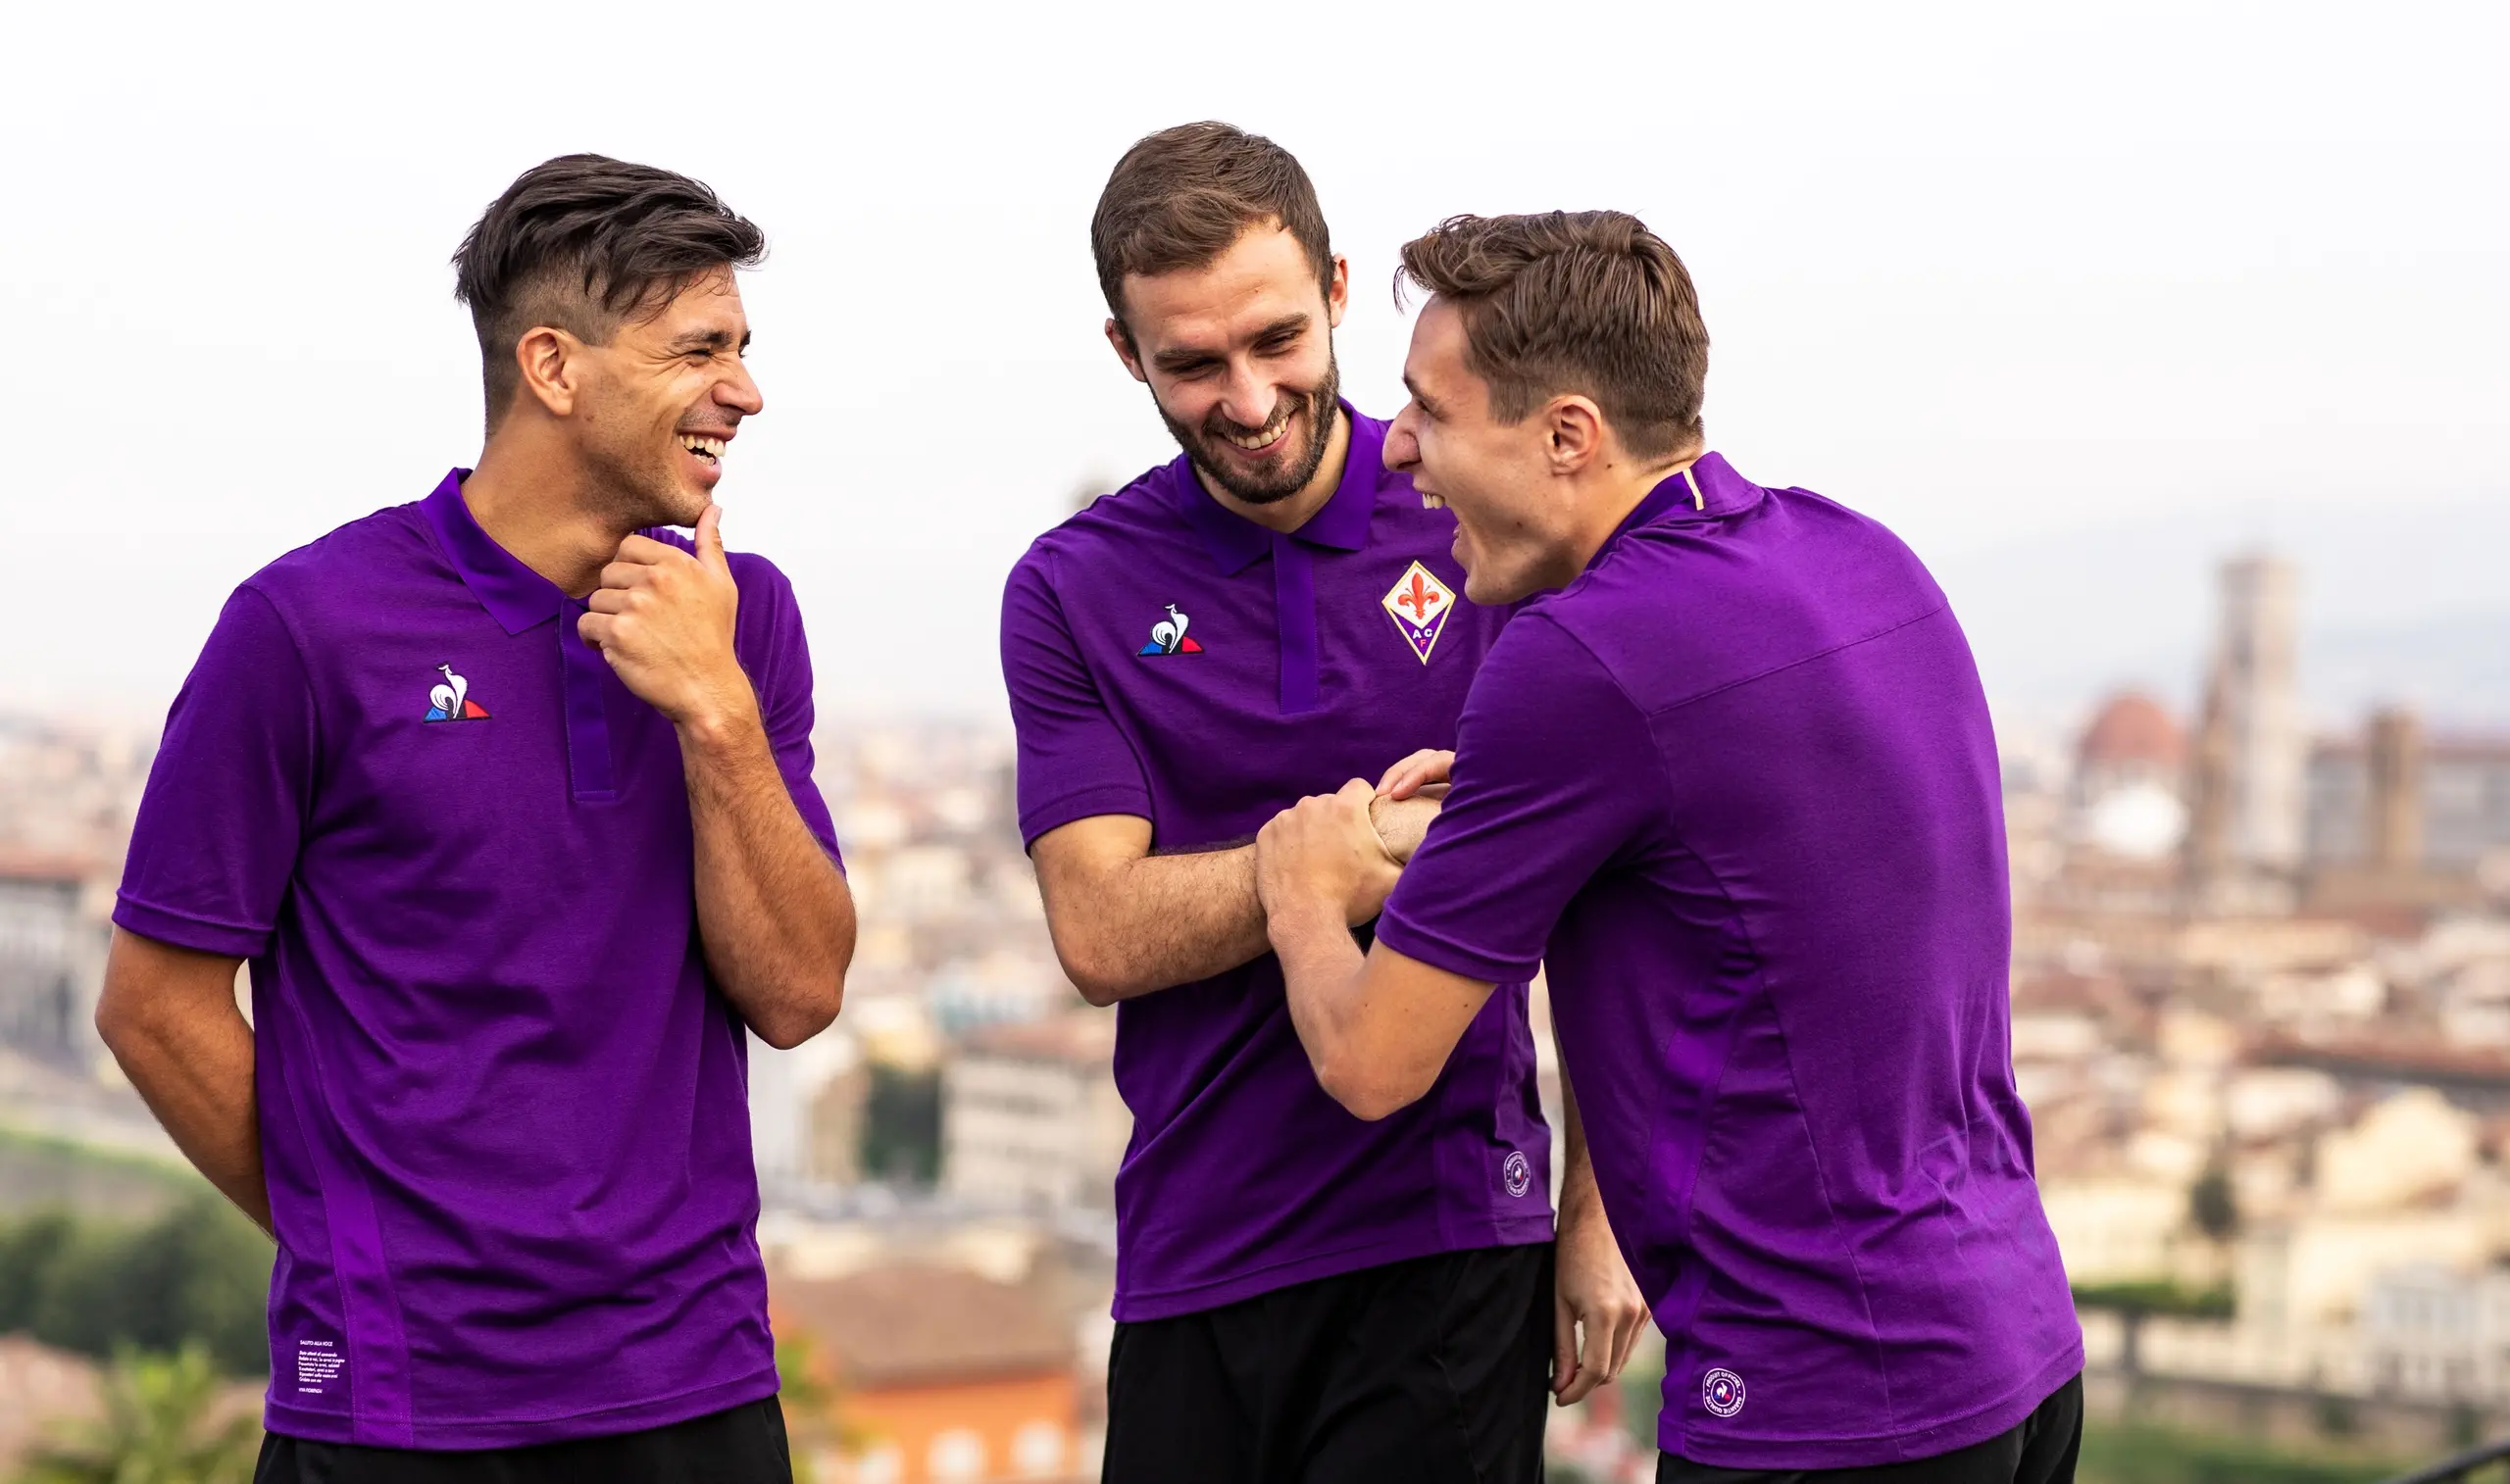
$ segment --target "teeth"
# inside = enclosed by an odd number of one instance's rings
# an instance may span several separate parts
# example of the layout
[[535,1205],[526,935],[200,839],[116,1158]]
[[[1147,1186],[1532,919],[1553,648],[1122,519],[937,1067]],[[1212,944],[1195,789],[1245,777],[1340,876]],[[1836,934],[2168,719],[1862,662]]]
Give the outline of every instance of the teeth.
[[726,448],[726,439],[695,435],[681,435],[682,446],[689,451],[720,460],[724,455]]
[[1420,496],[1424,508],[1432,510],[1445,509],[1447,504],[1441,496],[1424,492]]
[[1286,414],[1271,427],[1250,435],[1227,434],[1228,438],[1237,446],[1252,451],[1267,447],[1279,437],[1287,420]]

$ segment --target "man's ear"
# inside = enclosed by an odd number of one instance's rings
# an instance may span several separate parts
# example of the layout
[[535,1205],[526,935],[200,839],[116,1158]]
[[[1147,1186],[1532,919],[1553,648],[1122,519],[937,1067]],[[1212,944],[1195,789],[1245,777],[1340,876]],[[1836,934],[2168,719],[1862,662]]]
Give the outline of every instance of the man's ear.
[[1349,267],[1347,256],[1337,255],[1332,259],[1331,272],[1326,286],[1326,297],[1329,314],[1329,326],[1338,328],[1346,315],[1348,300]]
[[1111,316],[1105,321],[1104,331],[1111,346],[1128,371],[1135,379],[1146,384],[1148,379],[1127,330],[1117,318]]
[[533,327],[519,339],[516,351],[522,388],[553,417],[569,417],[581,388],[583,344],[568,331],[546,325]]
[[1605,457],[1605,425],[1600,410],[1590,399],[1581,395],[1569,395],[1556,398],[1542,411],[1545,458],[1551,474],[1570,475],[1588,470]]

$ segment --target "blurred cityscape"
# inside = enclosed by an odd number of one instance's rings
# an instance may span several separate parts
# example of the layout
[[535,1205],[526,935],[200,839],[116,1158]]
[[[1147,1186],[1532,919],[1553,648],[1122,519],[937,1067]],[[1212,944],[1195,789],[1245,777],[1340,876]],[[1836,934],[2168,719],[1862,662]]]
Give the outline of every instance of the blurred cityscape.
[[[2295,652],[2304,574],[2269,555],[2224,563],[2209,659],[2184,714],[2154,693],[2100,697],[2069,727],[2002,736],[2016,909],[2012,1053],[2035,1127],[2038,1176],[2084,1315],[2094,1416],[2250,1439],[2296,1456],[2420,1460],[2510,1426],[2510,734],[2477,734],[2399,709],[2315,725]],[[798,1454],[820,1484],[1095,1478],[1112,1282],[1111,1181],[1130,1130],[1110,1070],[1113,1014],[1085,1008],[1058,971],[1013,816],[1010,737],[984,725],[935,722],[828,729],[818,765],[861,913],[862,938],[839,1025],[792,1053],[753,1047],[752,1113],[777,1328],[783,1339]],[[54,718],[0,715],[0,1223],[67,1204],[87,1219],[143,1221],[178,1200],[151,1175],[176,1158],[89,1028],[122,852],[154,739]],[[0,1340],[0,1473],[55,1420],[99,1412],[105,1369],[36,1324]],[[1643,1355],[1624,1383],[1553,1420],[1554,1478],[1652,1479],[1653,1361]],[[0,1296],[0,1331],[46,1311]]]

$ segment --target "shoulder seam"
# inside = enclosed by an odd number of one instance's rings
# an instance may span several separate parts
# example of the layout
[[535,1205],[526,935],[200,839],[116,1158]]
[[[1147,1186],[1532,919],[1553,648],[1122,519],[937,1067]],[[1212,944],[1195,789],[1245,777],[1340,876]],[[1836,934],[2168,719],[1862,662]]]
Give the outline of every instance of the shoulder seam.
[[1652,718],[1822,659],[1881,638],[1948,611],[1950,605],[1946,599],[1912,617],[1894,621],[1875,630],[1829,646],[1798,658],[1726,682],[1668,703],[1645,715]]

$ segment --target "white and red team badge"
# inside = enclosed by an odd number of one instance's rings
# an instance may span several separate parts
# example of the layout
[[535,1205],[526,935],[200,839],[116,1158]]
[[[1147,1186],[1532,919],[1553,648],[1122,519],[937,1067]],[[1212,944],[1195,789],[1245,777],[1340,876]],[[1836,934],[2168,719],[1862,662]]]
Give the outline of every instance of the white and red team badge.
[[1426,665],[1455,604],[1455,595],[1421,563],[1416,560],[1380,601],[1421,662]]

